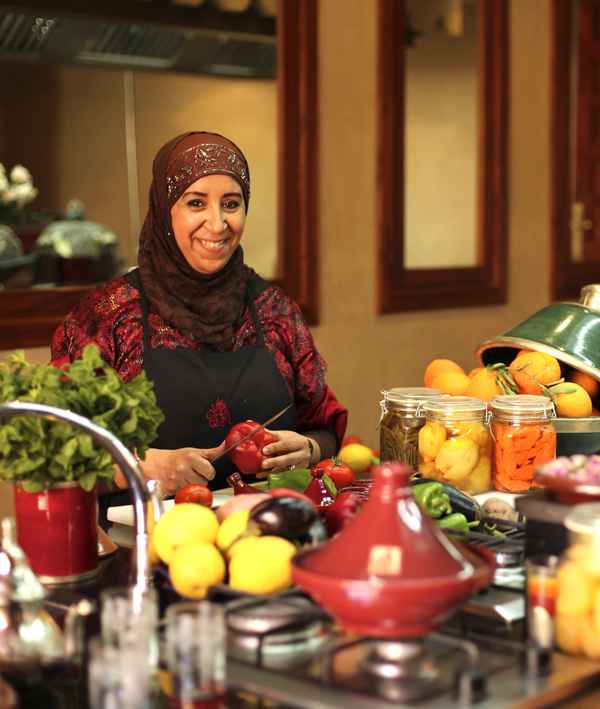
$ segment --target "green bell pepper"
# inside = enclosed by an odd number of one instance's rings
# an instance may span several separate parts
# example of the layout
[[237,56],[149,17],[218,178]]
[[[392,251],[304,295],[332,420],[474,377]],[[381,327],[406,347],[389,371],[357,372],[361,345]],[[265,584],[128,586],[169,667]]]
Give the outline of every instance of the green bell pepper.
[[412,486],[412,492],[417,502],[423,510],[431,517],[436,519],[452,512],[450,499],[440,482],[432,481],[433,482],[422,483]]

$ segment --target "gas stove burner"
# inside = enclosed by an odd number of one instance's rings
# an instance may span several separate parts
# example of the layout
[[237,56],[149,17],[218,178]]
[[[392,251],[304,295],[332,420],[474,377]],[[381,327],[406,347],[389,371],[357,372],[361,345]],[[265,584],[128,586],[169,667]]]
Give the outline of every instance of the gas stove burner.
[[376,641],[369,654],[364,661],[362,667],[367,673],[386,680],[419,679],[426,678],[429,682],[437,676],[437,670],[432,661],[425,651],[423,642],[416,640],[400,641]]
[[232,603],[229,607],[227,617],[227,624],[230,631],[252,635],[262,636],[286,630],[305,627],[316,622],[322,624],[325,619],[325,614],[308,599],[302,596],[291,596],[272,600],[253,600],[237,605]]
[[426,650],[422,641],[418,639],[387,641],[378,640],[373,643],[369,652],[361,664],[361,670],[368,677],[378,696],[394,702],[408,702],[434,694],[438,689],[439,670],[432,658]]
[[259,599],[230,604],[227,612],[228,638],[229,651],[238,659],[274,669],[288,668],[303,662],[322,646],[326,639],[326,630],[330,623],[330,619],[306,597],[299,595],[290,595],[274,599]]

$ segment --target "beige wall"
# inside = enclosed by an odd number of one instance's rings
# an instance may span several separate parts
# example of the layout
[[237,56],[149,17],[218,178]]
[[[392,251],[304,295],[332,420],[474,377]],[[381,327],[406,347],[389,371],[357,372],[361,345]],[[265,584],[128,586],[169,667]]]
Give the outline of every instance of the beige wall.
[[375,197],[377,193],[375,155],[375,0],[321,0],[319,22],[321,129],[320,144],[321,323],[314,331],[316,340],[329,365],[329,382],[350,411],[350,431],[377,445],[378,395],[382,387],[419,385],[425,364],[434,357],[448,356],[470,367],[474,362],[474,351],[480,342],[503,331],[549,301],[549,59],[550,3],[546,0],[511,1],[511,81],[509,171],[509,223],[510,245],[509,274],[509,304],[501,307],[479,307],[407,313],[377,317],[375,310]]
[[[0,65],[0,71],[11,71],[12,81],[0,99],[0,162],[21,163],[29,168],[40,191],[36,207],[62,212],[68,200],[76,197],[84,201],[88,219],[105,224],[119,236],[121,256],[126,267],[136,263],[139,227],[146,213],[153,158],[158,148],[170,138],[189,130],[210,130],[225,134],[241,146],[251,165],[252,197],[243,244],[249,261],[265,278],[276,276],[277,134],[276,86],[273,80],[254,80],[145,72],[133,72],[73,66]],[[130,120],[138,170],[132,165],[134,191],[139,195],[138,206],[128,184],[126,114]],[[133,90],[131,103],[126,101],[128,79]]]
[[379,392],[383,387],[419,385],[425,364],[436,356],[448,356],[470,367],[474,362],[474,350],[481,341],[506,329],[549,301],[549,24],[550,3],[545,0],[511,1],[511,64],[509,228],[510,232],[509,304],[501,307],[479,307],[377,316],[375,300],[375,200],[377,192],[375,154],[375,0],[321,0],[319,8],[320,96],[320,268],[321,324],[314,329],[315,340],[329,364],[329,383],[350,410],[349,430],[376,446]]

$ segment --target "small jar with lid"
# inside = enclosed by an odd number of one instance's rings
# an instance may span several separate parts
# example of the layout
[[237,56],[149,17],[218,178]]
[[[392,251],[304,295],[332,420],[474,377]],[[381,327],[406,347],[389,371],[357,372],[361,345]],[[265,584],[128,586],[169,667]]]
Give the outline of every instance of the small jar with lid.
[[564,522],[569,534],[569,544],[560,561],[557,578],[557,592],[555,626],[555,642],[562,651],[576,655],[584,655],[595,660],[600,658],[600,503],[595,502],[576,505],[567,515]]
[[478,494],[491,489],[491,459],[492,443],[487,418],[487,403],[474,397],[460,396],[443,396],[426,402],[422,407],[427,421],[418,433],[419,471],[424,477],[446,482],[470,494]]
[[538,467],[556,457],[556,432],[552,422],[554,415],[554,407],[551,399],[544,396],[527,395],[495,396],[490,403],[492,418],[492,433],[494,441],[493,472],[494,489],[502,491],[517,493],[525,492],[535,486],[534,476]]
[[380,430],[380,457],[382,462],[396,460],[409,465],[416,471],[418,466],[418,432],[425,423],[425,417],[422,411],[422,407],[425,402],[440,397],[443,393],[436,389],[421,387],[400,387],[387,390],[382,390]]

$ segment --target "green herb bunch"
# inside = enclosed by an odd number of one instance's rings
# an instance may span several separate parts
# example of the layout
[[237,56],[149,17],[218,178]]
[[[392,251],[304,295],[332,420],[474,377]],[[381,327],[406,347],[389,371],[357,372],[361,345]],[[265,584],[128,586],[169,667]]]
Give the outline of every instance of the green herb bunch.
[[[96,344],[84,347],[81,358],[59,368],[28,363],[23,352],[12,353],[0,367],[0,401],[6,402],[15,400],[34,402],[69,410],[85,417],[114,434],[128,449],[136,449],[141,457],[156,436],[157,430],[164,417],[156,402],[153,385],[144,372],[127,383],[103,361]],[[39,417],[19,415],[0,423],[0,479],[21,484],[28,492],[36,492],[62,482],[78,481],[83,490],[92,490],[98,478],[112,481],[114,473],[112,455],[93,441],[90,435],[66,422],[50,421]]]

